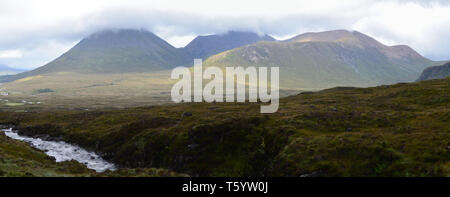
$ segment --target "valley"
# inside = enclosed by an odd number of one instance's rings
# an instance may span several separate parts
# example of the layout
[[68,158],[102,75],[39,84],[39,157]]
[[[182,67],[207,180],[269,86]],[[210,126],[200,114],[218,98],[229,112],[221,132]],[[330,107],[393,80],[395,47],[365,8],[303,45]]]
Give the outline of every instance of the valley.
[[[304,91],[317,91],[338,86],[366,87],[403,82],[411,82],[416,80],[424,68],[438,63],[425,58],[407,46],[387,46],[360,32],[341,30],[302,34],[286,40],[278,41],[267,35],[261,36],[254,33],[230,31],[224,34],[204,36],[199,36],[184,48],[175,48],[156,35],[145,30],[118,29],[99,31],[85,38],[64,54],[47,64],[34,70],[14,75],[0,76],[0,87],[1,93],[0,110],[7,111],[69,110],[115,109],[152,105],[171,104],[170,91],[176,80],[170,80],[170,72],[177,66],[192,67],[194,58],[204,58],[204,68],[212,66],[223,68],[230,66],[280,67],[280,96],[284,97]],[[35,103],[31,106],[28,102]]]

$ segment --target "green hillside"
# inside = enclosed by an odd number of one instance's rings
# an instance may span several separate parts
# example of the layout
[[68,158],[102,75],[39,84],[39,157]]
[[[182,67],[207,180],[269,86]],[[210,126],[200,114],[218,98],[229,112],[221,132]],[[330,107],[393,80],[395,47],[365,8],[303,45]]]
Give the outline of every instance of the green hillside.
[[339,86],[356,86],[363,87],[400,82],[415,81],[422,70],[433,62],[421,56],[407,46],[396,46],[390,47],[383,45],[375,40],[358,32],[352,32],[341,30],[317,33],[308,33],[283,42],[261,42],[228,51],[208,58],[203,65],[210,66],[280,66],[280,88],[309,90],[329,88]]
[[450,137],[450,102],[448,94],[450,86],[450,78],[444,79],[369,88],[334,88],[314,93],[308,92],[281,99],[279,111],[273,114],[260,114],[260,105],[253,103],[189,103],[118,110],[107,110],[76,112],[72,111],[61,111],[25,113],[0,112],[0,124],[13,124],[25,135],[47,134],[56,137],[62,136],[64,140],[101,153],[108,160],[129,168],[163,168],[195,176],[385,176],[450,176],[450,157],[448,144]]

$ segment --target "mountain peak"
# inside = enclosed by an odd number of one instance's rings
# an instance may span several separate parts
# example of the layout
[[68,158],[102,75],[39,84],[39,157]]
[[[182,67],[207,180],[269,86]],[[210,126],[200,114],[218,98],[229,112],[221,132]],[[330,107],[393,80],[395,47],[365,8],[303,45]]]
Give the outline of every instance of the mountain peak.
[[296,42],[300,43],[315,42],[322,42],[339,43],[354,46],[361,48],[371,48],[375,49],[379,51],[385,55],[390,58],[402,59],[403,58],[424,58],[421,55],[408,46],[406,45],[387,46],[379,42],[373,38],[365,34],[361,33],[357,31],[339,30],[331,30],[333,31],[315,32],[310,32],[299,35],[285,41],[286,42]]
[[340,40],[344,38],[353,37],[354,37],[353,32],[352,32],[345,30],[331,30],[333,31],[315,32],[309,32],[298,35],[290,39],[289,39],[285,41],[294,42],[311,42],[315,41],[328,42],[335,42]]
[[202,36],[198,36],[185,47],[183,49],[193,58],[201,58],[205,59],[210,56],[224,51],[255,43],[259,41],[275,41],[275,39],[267,35],[258,35],[257,33],[251,32],[231,31],[221,34],[210,35]]

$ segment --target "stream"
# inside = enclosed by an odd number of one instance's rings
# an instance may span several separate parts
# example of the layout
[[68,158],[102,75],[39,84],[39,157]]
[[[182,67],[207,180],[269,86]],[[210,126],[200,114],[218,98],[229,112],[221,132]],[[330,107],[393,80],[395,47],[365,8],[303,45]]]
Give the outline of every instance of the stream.
[[74,160],[87,166],[87,168],[95,170],[97,172],[103,172],[107,170],[116,170],[115,165],[106,161],[94,152],[90,152],[78,146],[74,145],[61,141],[49,141],[43,140],[39,138],[35,138],[26,136],[21,136],[10,128],[11,129],[2,129],[7,137],[17,140],[23,141],[28,143],[32,146],[38,149],[44,151],[48,155],[55,158],[56,162],[60,162]]

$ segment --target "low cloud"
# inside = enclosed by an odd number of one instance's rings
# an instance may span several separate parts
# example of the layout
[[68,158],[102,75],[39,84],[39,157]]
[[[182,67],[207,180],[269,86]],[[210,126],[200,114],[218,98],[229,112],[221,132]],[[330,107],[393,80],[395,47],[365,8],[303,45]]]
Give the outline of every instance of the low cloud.
[[[221,33],[231,30],[252,31],[262,34],[266,33],[278,38],[287,38],[294,35],[306,32],[339,29],[357,30],[367,34],[388,45],[401,44],[409,45],[423,55],[435,60],[441,60],[450,59],[450,12],[450,4],[446,1],[388,0],[377,1],[373,0],[347,0],[337,1],[333,0],[299,1],[276,0],[244,1],[240,0],[220,1],[193,0],[189,1],[176,0],[172,1],[155,0],[150,2],[146,1],[90,1],[84,0],[76,1],[41,0],[37,1],[7,0],[0,3],[0,64],[6,64],[14,67],[31,68],[41,66],[62,54],[84,37],[98,30],[113,28],[142,28],[150,30],[177,47],[182,47],[198,35]],[[9,54],[13,58],[5,58],[8,54],[2,51],[16,51],[16,56]]]

